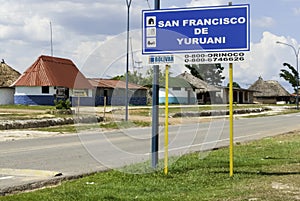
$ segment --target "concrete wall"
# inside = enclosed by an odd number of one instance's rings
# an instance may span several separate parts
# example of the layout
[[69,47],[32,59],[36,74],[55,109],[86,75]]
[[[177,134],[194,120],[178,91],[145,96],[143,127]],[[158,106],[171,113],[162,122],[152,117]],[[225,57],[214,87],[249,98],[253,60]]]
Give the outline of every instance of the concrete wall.
[[[125,105],[125,100],[124,96],[114,96],[112,97],[107,97],[106,102],[107,106],[108,105],[118,106]],[[140,106],[147,105],[147,97],[128,97],[130,98],[129,103],[129,105],[138,105]],[[103,106],[104,104],[104,96],[96,96],[95,99],[95,106]]]
[[15,89],[13,88],[0,88],[0,105],[14,104],[14,97]]
[[[106,91],[106,96],[107,94],[106,100],[106,104],[109,105],[119,106],[120,105],[125,105],[125,90],[123,89],[102,88],[97,88],[95,91],[95,106],[103,106],[104,104],[104,91]],[[147,105],[147,90],[143,89],[138,89],[136,90],[129,90],[128,96],[129,100],[129,105],[138,105],[142,106],[143,105]]]

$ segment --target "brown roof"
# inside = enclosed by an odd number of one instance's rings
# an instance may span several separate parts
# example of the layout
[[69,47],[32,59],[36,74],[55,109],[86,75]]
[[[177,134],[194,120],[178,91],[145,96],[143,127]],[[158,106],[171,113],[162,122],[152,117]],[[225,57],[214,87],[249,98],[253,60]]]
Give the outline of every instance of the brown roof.
[[273,97],[286,96],[290,96],[290,93],[284,88],[280,85],[278,81],[271,80],[267,81],[264,81],[262,77],[259,77],[257,81],[249,87],[249,90],[254,90],[253,96],[258,97]]
[[68,59],[46,56],[42,55],[31,65],[13,85],[16,86],[59,86],[63,87],[79,89],[92,88],[91,84],[88,81],[85,77],[78,69],[72,61]]
[[181,78],[183,78],[184,79],[196,88],[196,93],[203,92],[216,91],[220,91],[220,89],[212,85],[211,85],[204,81],[196,77],[189,73],[185,72],[181,74],[176,77]]
[[[108,88],[113,88],[113,89],[117,88],[122,89],[126,89],[126,82],[121,80],[102,79],[100,78],[88,78],[89,82],[91,83],[93,87]],[[142,86],[131,83],[128,83],[128,88],[131,89],[142,89],[146,90],[147,88]]]
[[21,74],[17,71],[12,68],[4,62],[4,60],[2,60],[2,62],[0,64],[0,87],[8,87],[14,83],[20,76]]

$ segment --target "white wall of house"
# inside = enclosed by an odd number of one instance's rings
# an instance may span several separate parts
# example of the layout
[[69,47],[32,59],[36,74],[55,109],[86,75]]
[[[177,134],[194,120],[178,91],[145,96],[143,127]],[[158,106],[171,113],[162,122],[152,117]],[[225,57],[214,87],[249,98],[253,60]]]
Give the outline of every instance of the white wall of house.
[[[191,89],[183,88],[179,88],[175,87],[177,88],[169,88],[168,95],[169,99],[169,103],[174,103],[174,101],[178,100],[178,102],[186,104],[190,101],[188,99],[189,97],[191,102],[192,101],[191,105],[192,104],[195,104],[196,98],[196,93]],[[159,95],[160,103],[164,103],[165,101],[162,99],[165,98],[165,88],[160,88],[159,91]]]
[[49,95],[50,94],[52,95],[56,93],[56,89],[55,91],[54,87],[49,87],[49,93],[45,93],[43,94],[42,91],[42,87],[40,86],[35,86],[31,87],[27,86],[17,86],[16,88],[15,95]]
[[[15,91],[15,95],[41,95],[39,96],[46,95],[44,96],[49,95],[47,96],[51,95],[56,94],[56,90],[55,87],[49,87],[49,93],[42,93],[42,87],[40,86],[29,87],[27,86],[17,86]],[[87,97],[92,97],[92,89],[81,90],[86,92]],[[73,91],[72,89],[70,95],[73,96]]]
[[0,105],[14,104],[14,97],[15,89],[13,88],[0,88]]
[[93,95],[93,89],[74,89],[70,90],[70,96],[72,96],[77,97],[78,95],[82,97],[92,97]]

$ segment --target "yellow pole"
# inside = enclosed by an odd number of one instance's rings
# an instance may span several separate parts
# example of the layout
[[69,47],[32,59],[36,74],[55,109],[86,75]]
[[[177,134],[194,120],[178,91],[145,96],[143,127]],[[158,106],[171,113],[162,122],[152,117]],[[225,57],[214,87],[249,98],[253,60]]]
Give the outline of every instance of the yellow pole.
[[234,176],[233,175],[233,150],[234,146],[233,141],[233,65],[231,62],[229,65],[229,109],[230,127],[230,177]]
[[169,69],[169,65],[166,65],[165,72],[165,77],[166,75],[165,82],[165,144],[164,161],[164,172],[166,176],[168,173],[168,85]]

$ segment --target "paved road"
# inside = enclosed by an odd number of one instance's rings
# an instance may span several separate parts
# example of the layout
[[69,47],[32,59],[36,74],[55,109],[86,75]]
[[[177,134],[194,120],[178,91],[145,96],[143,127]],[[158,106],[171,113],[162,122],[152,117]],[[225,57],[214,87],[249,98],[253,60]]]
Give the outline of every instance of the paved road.
[[[10,186],[18,185],[46,179],[53,178],[56,174],[61,173],[65,176],[75,175],[92,172],[109,168],[115,168],[136,162],[147,161],[151,158],[151,128],[135,128],[133,129],[122,129],[117,131],[81,133],[55,137],[41,138],[26,140],[9,141],[0,143],[0,189],[4,189]],[[229,145],[229,122],[225,119],[218,119],[210,122],[194,124],[188,124],[169,127],[169,151],[170,155],[179,155],[198,150],[205,150]],[[252,140],[275,135],[294,130],[300,130],[300,113],[294,114],[255,118],[243,118],[234,120],[234,128],[235,142]],[[164,128],[160,127],[160,157],[163,158]],[[146,170],[138,170],[142,172]]]

